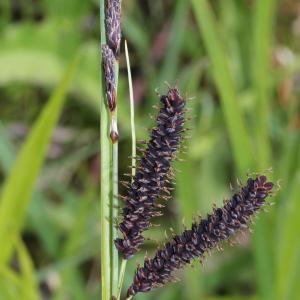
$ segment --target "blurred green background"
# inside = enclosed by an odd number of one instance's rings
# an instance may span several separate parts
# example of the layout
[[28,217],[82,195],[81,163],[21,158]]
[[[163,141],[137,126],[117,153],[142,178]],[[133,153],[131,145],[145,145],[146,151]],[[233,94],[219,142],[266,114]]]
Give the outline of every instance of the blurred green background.
[[[182,219],[189,226],[193,217],[210,211],[213,203],[221,206],[223,199],[231,195],[230,184],[237,188],[236,178],[244,181],[251,172],[263,172],[282,186],[272,200],[276,204],[254,221],[254,234],[246,232],[237,236],[238,243],[233,248],[225,244],[223,252],[213,252],[204,259],[202,266],[196,261],[194,267],[177,274],[181,281],[145,295],[137,295],[138,299],[300,299],[300,200],[300,129],[299,109],[300,77],[300,2],[295,0],[214,0],[154,0],[123,0],[122,32],[128,42],[133,76],[137,135],[139,139],[147,139],[147,130],[154,122],[149,116],[158,100],[155,91],[166,92],[164,81],[174,84],[177,80],[182,93],[189,98],[191,136],[186,142],[187,150],[180,156],[186,161],[176,163],[177,177],[173,200],[168,203],[164,217],[154,220],[161,225],[147,232],[149,240],[138,256],[129,262],[125,280],[126,288],[130,284],[136,264],[143,261],[145,250],[150,254],[166,240],[165,233],[171,226],[176,233],[182,230]],[[0,214],[0,299],[100,299],[99,171],[99,103],[100,99],[99,64],[99,3],[95,0],[0,0],[0,179],[1,183]],[[122,44],[120,70],[118,110],[120,134],[120,174],[127,173],[131,148],[128,86],[123,42]]]

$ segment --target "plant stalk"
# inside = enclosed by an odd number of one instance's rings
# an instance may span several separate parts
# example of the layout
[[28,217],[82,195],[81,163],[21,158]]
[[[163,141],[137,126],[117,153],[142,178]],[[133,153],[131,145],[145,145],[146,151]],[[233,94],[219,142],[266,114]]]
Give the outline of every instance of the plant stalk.
[[[118,198],[118,180],[119,182],[118,175],[118,139],[112,146],[112,171],[113,169],[112,179],[113,183],[112,188],[113,189],[112,196],[112,200],[111,213],[112,217],[111,230],[112,236],[111,240],[112,270],[112,292],[114,296],[117,292],[118,288],[119,274],[119,257],[117,249],[114,245],[114,241],[118,236],[118,230],[116,226],[115,227],[115,222],[119,214],[118,205],[119,207]],[[116,59],[115,64],[115,74],[116,90],[118,85],[119,62]],[[114,115],[116,127],[118,126],[117,121],[117,106],[114,112]],[[117,92],[116,95],[117,98]]]
[[[111,254],[111,226],[112,222],[111,213],[111,190],[112,186],[111,179],[111,143],[109,133],[110,135],[110,115],[109,110],[106,104],[105,85],[102,75],[102,67],[100,63],[100,83],[102,83],[100,105],[100,160],[101,158],[100,167],[101,176],[100,174],[100,216],[101,238],[101,248],[100,252],[101,270],[101,300],[110,300],[112,295],[111,272],[112,261]],[[105,21],[105,5],[104,0],[100,0],[100,15],[101,45],[106,44]]]
[[[132,149],[132,179],[135,175],[136,169],[136,133],[135,129],[134,112],[134,102],[133,91],[132,78],[131,73],[129,56],[127,44],[126,39],[125,41],[125,52],[127,68],[128,78],[129,89],[130,101],[130,113],[131,127]],[[117,300],[120,300],[122,289],[125,274],[126,268],[127,260],[123,259],[121,265],[121,267],[119,277],[118,289],[117,296]]]

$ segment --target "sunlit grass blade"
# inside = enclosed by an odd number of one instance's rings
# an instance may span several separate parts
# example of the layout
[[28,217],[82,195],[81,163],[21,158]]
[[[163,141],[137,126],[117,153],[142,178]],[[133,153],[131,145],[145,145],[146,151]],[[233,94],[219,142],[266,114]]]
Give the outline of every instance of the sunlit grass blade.
[[250,139],[244,120],[242,111],[239,104],[237,92],[233,78],[229,68],[227,56],[226,54],[218,32],[216,22],[214,18],[212,10],[209,5],[207,0],[192,0],[194,11],[197,21],[203,40],[206,49],[211,63],[212,73],[217,87],[220,94],[222,108],[232,147],[237,169],[239,174],[243,174],[253,166],[252,148]]
[[[58,237],[55,232],[51,226],[51,222],[47,216],[48,207],[45,197],[42,192],[38,190],[34,190],[32,196],[28,210],[28,215],[27,215],[29,222],[36,230],[37,235],[41,240],[42,244],[45,249],[50,255],[54,255],[56,249],[58,245]],[[11,137],[8,136],[7,128],[0,124],[0,163],[3,169],[3,173],[7,176],[11,169],[16,158],[16,150],[12,142]]]
[[23,291],[23,298],[26,299],[36,300],[40,299],[39,290],[35,274],[34,266],[25,245],[24,244],[20,239],[18,239],[16,245],[16,247],[20,264],[20,267],[22,276],[21,283],[22,281]]
[[8,267],[4,265],[0,265],[0,274],[1,282],[0,280],[1,297],[6,300],[10,300],[19,299],[22,297],[22,289],[23,287],[21,278],[13,271]]
[[300,220],[299,216],[300,206],[299,196],[300,192],[300,175],[299,171],[296,175],[290,188],[290,192],[278,212],[281,216],[281,224],[279,228],[277,243],[278,247],[277,256],[277,280],[276,284],[277,288],[276,293],[278,299],[296,299],[298,295],[297,294],[300,276],[299,272],[300,264],[299,256],[300,254]]
[[30,257],[25,246],[21,240],[17,240],[15,244],[17,251],[17,255],[20,268],[19,274],[11,270],[10,270],[9,266],[3,265],[0,266],[0,277],[1,297],[6,300],[21,299],[29,299],[36,300],[40,299],[38,287],[36,279],[35,274],[34,268]]
[[37,177],[44,160],[51,137],[51,133],[57,122],[62,109],[66,93],[70,82],[78,62],[77,55],[66,72],[64,77],[59,85],[50,98],[47,104],[41,113],[38,119],[35,123],[19,154],[12,170],[3,187],[0,204],[0,243],[2,247],[0,254],[0,264],[6,263],[11,256],[13,248],[13,242],[21,230],[32,191]]
[[[256,166],[260,169],[271,167],[271,149],[269,129],[270,123],[270,105],[272,77],[271,74],[271,58],[273,43],[273,36],[274,16],[276,1],[272,0],[255,1],[254,7],[253,24],[253,49],[252,72],[252,76],[255,100],[255,109],[253,113],[256,136]],[[269,299],[274,298],[274,272],[273,237],[271,228],[272,216],[269,216],[259,219],[255,227],[254,244],[254,249],[257,271],[257,282],[262,299]]]
[[273,32],[275,9],[277,0],[267,0],[265,1],[255,1],[255,7],[253,21],[254,30],[253,45],[252,78],[253,78],[256,108],[255,119],[257,139],[257,162],[259,168],[265,168],[270,166],[271,156],[271,146],[269,142],[269,130],[270,112],[271,84],[272,76],[270,76],[271,72],[271,58],[273,43]]

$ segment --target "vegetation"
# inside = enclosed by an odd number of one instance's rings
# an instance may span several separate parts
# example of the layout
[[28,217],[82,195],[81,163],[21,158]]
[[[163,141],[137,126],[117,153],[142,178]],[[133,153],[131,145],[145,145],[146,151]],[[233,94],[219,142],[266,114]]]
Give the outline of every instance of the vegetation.
[[[123,295],[131,283],[137,263],[143,262],[145,250],[150,257],[166,239],[164,231],[170,236],[170,226],[176,234],[182,231],[182,218],[187,226],[191,224],[193,217],[210,211],[213,201],[220,207],[224,197],[231,195],[230,184],[237,190],[236,178],[244,181],[252,172],[266,173],[269,178],[281,186],[273,200],[275,204],[267,214],[262,213],[254,223],[252,236],[247,232],[235,237],[240,242],[234,247],[225,246],[222,252],[213,252],[204,262],[177,274],[182,282],[145,294],[137,294],[136,299],[299,299],[300,239],[299,208],[300,178],[299,91],[300,51],[300,20],[299,5],[293,0],[242,1],[238,0],[176,0],[136,1],[122,0],[122,41],[120,54],[118,83],[119,179],[124,180],[123,173],[130,173],[131,135],[130,103],[124,45],[124,37],[128,43],[131,67],[135,109],[135,125],[137,139],[146,139],[153,122],[149,115],[158,101],[156,89],[162,94],[166,92],[165,80],[172,85],[177,81],[188,101],[191,119],[188,125],[190,138],[185,142],[186,150],[179,156],[186,161],[176,163],[176,184],[172,199],[164,210],[164,216],[155,220],[160,227],[149,230],[145,235],[148,239],[140,252],[127,263]],[[99,1],[64,0],[16,1],[3,0],[0,4],[0,145],[0,279],[1,299],[101,299],[100,272],[100,176],[104,169],[99,142],[100,106],[103,102],[100,75],[100,50]],[[119,184],[120,194],[124,194],[126,190]],[[106,148],[111,141],[107,137]]]

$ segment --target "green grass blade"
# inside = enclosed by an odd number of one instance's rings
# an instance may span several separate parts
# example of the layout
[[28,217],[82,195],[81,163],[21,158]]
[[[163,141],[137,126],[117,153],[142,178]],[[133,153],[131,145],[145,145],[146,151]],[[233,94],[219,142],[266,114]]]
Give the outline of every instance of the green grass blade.
[[47,147],[50,141],[52,131],[57,122],[63,106],[66,92],[78,62],[77,56],[68,69],[62,81],[53,94],[34,125],[28,137],[19,154],[12,170],[4,185],[1,198],[0,207],[0,243],[2,247],[0,254],[0,264],[6,263],[9,259],[12,253],[13,247],[13,241],[18,235],[21,230],[32,191],[37,177],[46,155]]
[[[47,203],[45,198],[41,191],[35,190],[32,194],[27,216],[29,222],[36,230],[35,232],[40,239],[47,253],[53,256],[59,244],[58,237],[55,232],[47,215],[48,206],[44,204]],[[0,165],[2,165],[3,171],[6,177],[9,173],[13,165],[16,158],[16,151],[14,146],[4,127],[0,124]]]
[[212,10],[206,0],[192,0],[194,12],[203,40],[206,49],[211,63],[212,73],[221,98],[222,108],[232,147],[237,169],[240,174],[244,174],[253,164],[253,158],[251,148],[251,142],[243,118],[242,111],[239,104],[237,92],[228,63],[228,59],[218,33],[216,22],[214,18]]
[[38,286],[35,274],[33,263],[26,248],[26,247],[20,239],[18,239],[16,245],[22,276],[23,296],[22,298],[25,299],[36,300],[40,299]]
[[300,173],[298,172],[293,181],[293,183],[290,188],[290,194],[285,200],[282,207],[279,208],[282,222],[279,228],[277,244],[278,245],[277,262],[277,291],[278,299],[295,299],[298,288],[300,276],[299,272],[300,264],[299,258],[300,252],[300,220],[299,216],[300,204],[299,198],[300,190]]
[[[271,146],[269,136],[271,85],[271,72],[272,36],[276,0],[267,0],[265,1],[255,1],[255,5],[253,19],[253,49],[252,76],[255,99],[255,110],[254,114],[255,118],[256,146],[256,164],[258,168],[262,170],[271,166]],[[272,246],[273,244],[273,238],[271,226],[272,216],[268,215],[258,220],[255,228],[254,243],[255,249],[254,249],[257,271],[257,282],[262,299],[272,299],[275,297],[273,288],[274,280],[274,258]]]
[[25,299],[36,300],[40,299],[39,292],[34,269],[31,259],[22,241],[18,239],[18,240],[15,244],[17,250],[19,266],[20,270],[19,274],[15,273],[14,271],[10,270],[9,266],[4,265],[0,266],[0,277],[1,297],[8,300],[13,299]]
[[274,0],[267,0],[265,1],[255,1],[255,8],[253,20],[254,31],[253,48],[253,53],[254,53],[252,65],[252,72],[254,88],[256,100],[256,110],[257,122],[255,122],[256,126],[257,142],[257,159],[259,168],[263,168],[270,167],[271,153],[269,139],[269,132],[270,104],[269,106],[271,94],[270,88],[272,76],[270,76],[271,72],[271,60],[273,35],[272,34],[274,22],[274,16],[276,1]]
[[177,1],[172,22],[172,27],[169,39],[168,47],[164,56],[165,58],[161,68],[158,80],[158,85],[165,81],[172,81],[176,78],[178,70],[180,53],[183,43],[184,37],[186,33],[186,25],[190,6],[190,2],[185,0]]
[[1,280],[0,283],[1,295],[2,299],[9,300],[20,299],[22,296],[22,289],[23,287],[21,278],[13,271],[7,266],[3,265],[0,265],[0,276]]

